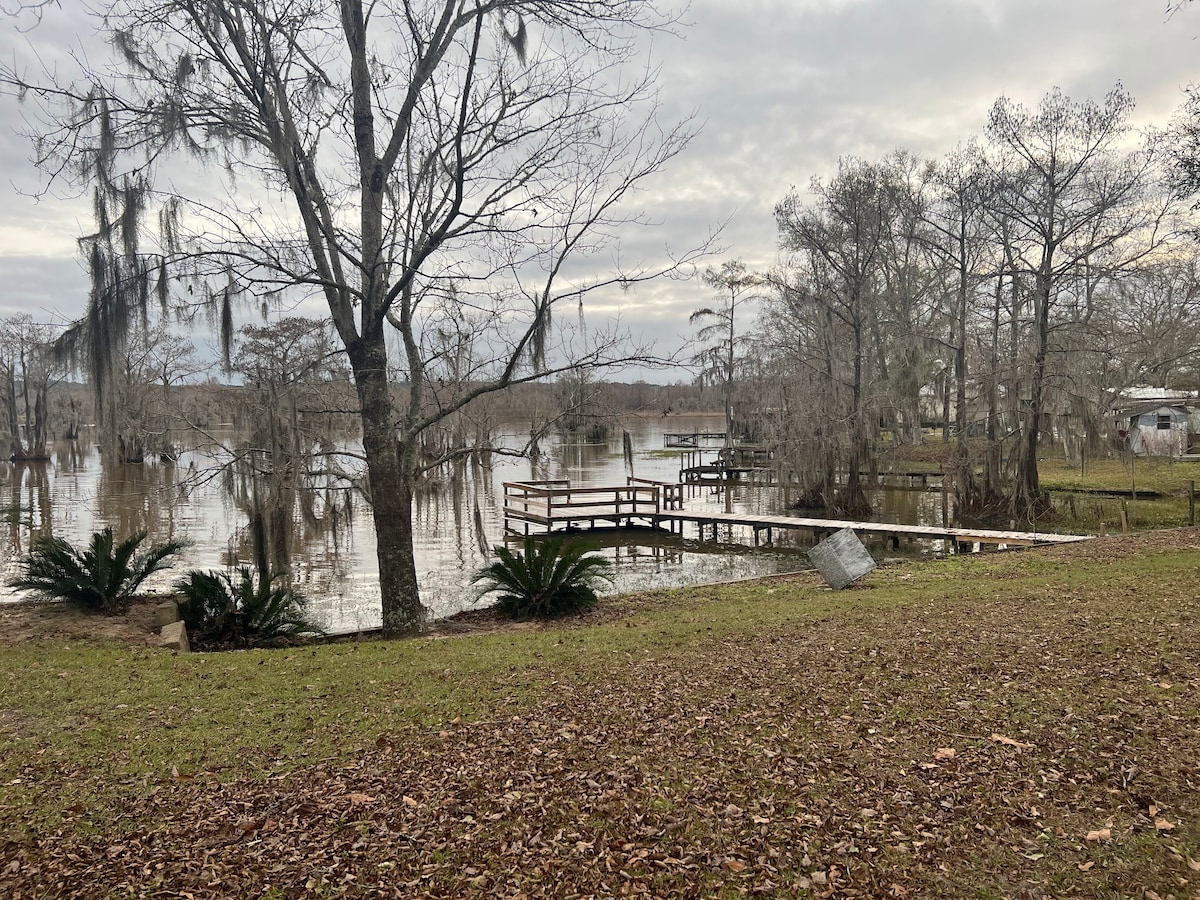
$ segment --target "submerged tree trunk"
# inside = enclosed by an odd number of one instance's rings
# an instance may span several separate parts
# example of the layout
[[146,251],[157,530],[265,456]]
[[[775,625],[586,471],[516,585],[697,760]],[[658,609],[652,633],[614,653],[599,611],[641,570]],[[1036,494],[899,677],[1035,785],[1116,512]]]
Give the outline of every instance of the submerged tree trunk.
[[16,403],[16,387],[13,369],[7,368],[4,373],[3,389],[4,387],[3,401],[8,442],[9,458],[13,460],[19,460],[25,457],[24,447],[22,442],[20,428],[20,420]]

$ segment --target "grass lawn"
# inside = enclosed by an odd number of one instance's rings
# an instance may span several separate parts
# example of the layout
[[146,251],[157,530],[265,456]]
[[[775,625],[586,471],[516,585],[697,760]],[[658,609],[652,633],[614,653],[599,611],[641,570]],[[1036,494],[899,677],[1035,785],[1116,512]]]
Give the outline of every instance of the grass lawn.
[[[1087,459],[1082,472],[1078,465],[1067,466],[1060,456],[1040,459],[1039,482],[1042,490],[1049,493],[1054,510],[1052,516],[1037,523],[1039,528],[1063,532],[1111,533],[1122,530],[1122,513],[1130,530],[1138,531],[1186,526],[1189,520],[1189,493],[1192,482],[1200,483],[1200,462],[1178,461],[1166,458],[1135,458],[1130,462],[1119,458]],[[919,446],[902,445],[891,448],[884,454],[882,468],[903,471],[946,471],[952,464],[953,445],[932,439]],[[996,527],[1005,527],[1002,515]]]
[[1134,458],[1131,465],[1120,459],[1086,460],[1083,472],[1076,466],[1067,467],[1061,459],[1042,459],[1039,466],[1039,478],[1044,489],[1067,491],[1085,489],[1127,492],[1138,491],[1154,491],[1161,494],[1187,498],[1190,481],[1200,482],[1200,463],[1162,458]]
[[176,655],[120,642],[48,634],[0,646],[0,897],[676,896],[1194,898],[1200,887],[1200,529],[883,568],[853,589],[833,594],[808,576],[621,597],[580,622],[472,635],[217,654]]
[[[1133,460],[1132,467],[1119,459],[1089,460],[1083,473],[1076,467],[1066,467],[1061,460],[1043,460],[1038,468],[1042,489],[1050,491],[1059,518],[1056,525],[1061,530],[1098,532],[1102,522],[1109,531],[1119,530],[1123,510],[1130,528],[1136,530],[1176,527],[1187,524],[1189,517],[1189,481],[1200,481],[1200,463],[1150,458]],[[1123,498],[1097,496],[1096,491],[1124,492],[1131,495]]]

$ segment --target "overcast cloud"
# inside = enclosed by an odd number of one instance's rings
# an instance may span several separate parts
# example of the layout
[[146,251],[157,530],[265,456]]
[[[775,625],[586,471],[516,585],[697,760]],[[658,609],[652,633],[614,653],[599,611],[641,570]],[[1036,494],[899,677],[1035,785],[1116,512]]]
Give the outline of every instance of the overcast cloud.
[[[693,0],[681,37],[656,36],[652,51],[662,70],[661,85],[666,116],[682,117],[695,110],[703,127],[690,147],[638,198],[647,215],[660,224],[637,235],[623,250],[624,259],[658,255],[663,247],[688,248],[723,221],[723,258],[739,257],[755,268],[774,263],[776,239],[772,208],[793,186],[804,188],[813,176],[827,177],[845,154],[874,160],[899,146],[935,158],[981,132],[990,105],[1002,94],[1031,106],[1054,85],[1074,99],[1102,98],[1119,79],[1138,102],[1134,121],[1139,127],[1165,126],[1189,83],[1200,78],[1200,7],[1167,18],[1162,0]],[[78,316],[86,300],[86,283],[75,253],[75,239],[87,225],[88,207],[78,200],[22,196],[37,185],[27,143],[15,133],[20,113],[14,101],[0,98],[0,166],[10,187],[0,211],[0,317],[20,310],[47,320]],[[702,284],[666,282],[624,298],[620,312],[625,325],[668,348],[686,337],[688,313],[707,300]],[[82,19],[76,0],[62,0],[63,10],[50,10],[35,37],[65,51]],[[26,40],[8,19],[0,24],[5,56],[20,52]]]

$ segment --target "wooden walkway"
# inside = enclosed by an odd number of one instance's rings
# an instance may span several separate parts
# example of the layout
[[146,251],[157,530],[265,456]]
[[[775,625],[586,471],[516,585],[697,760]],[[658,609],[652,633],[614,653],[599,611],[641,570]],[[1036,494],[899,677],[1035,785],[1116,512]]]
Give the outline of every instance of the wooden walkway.
[[751,513],[729,513],[706,510],[684,510],[683,484],[630,478],[625,486],[572,488],[569,481],[514,482],[504,484],[505,531],[525,534],[563,530],[586,530],[643,526],[664,529],[683,536],[685,525],[696,525],[698,538],[716,540],[720,526],[749,528],[756,546],[764,536],[769,544],[775,530],[804,530],[819,538],[848,527],[861,536],[876,535],[890,540],[893,547],[898,547],[901,538],[942,540],[959,550],[985,545],[1012,547],[1069,543],[1089,540],[1092,536],[850,521]]

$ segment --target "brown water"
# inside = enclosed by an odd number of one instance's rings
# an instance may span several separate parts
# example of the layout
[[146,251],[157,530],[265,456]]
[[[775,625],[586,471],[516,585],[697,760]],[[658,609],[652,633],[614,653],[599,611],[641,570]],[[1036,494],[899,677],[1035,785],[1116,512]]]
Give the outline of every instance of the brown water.
[[[150,580],[148,588],[164,592],[186,568],[218,568],[245,560],[246,521],[218,477],[223,458],[201,448],[183,453],[177,463],[150,462],[136,466],[106,464],[91,443],[65,441],[56,446],[50,463],[0,466],[0,508],[4,509],[0,531],[0,573],[6,585],[34,536],[52,534],[81,544],[95,530],[111,525],[119,536],[146,529],[153,540],[184,539],[189,546],[173,569]],[[490,470],[464,468],[459,475],[431,483],[415,501],[416,556],[423,601],[434,617],[449,615],[476,604],[469,576],[486,562],[474,524],[477,503],[487,545],[503,541],[503,482],[561,477],[581,486],[623,484],[626,474],[620,427],[606,444],[581,444],[559,439],[543,443],[543,453],[535,460],[496,456]],[[717,545],[658,533],[606,532],[585,538],[615,563],[615,592],[743,578],[809,568],[805,552],[812,544],[804,532],[778,532],[774,548],[751,548],[749,534],[734,534]],[[301,587],[314,599],[313,610],[332,632],[352,631],[379,625],[378,575],[370,513],[361,497],[346,491],[335,526],[300,525],[303,550],[293,562]],[[722,429],[720,417],[632,418],[621,423],[631,435],[636,476],[674,481],[679,475],[679,457],[663,454],[663,433]],[[875,501],[882,521],[941,522],[941,494],[907,491],[878,491]],[[778,512],[782,501],[776,488],[735,487],[734,511]],[[688,500],[688,508],[725,508],[722,496],[702,490]],[[515,431],[493,436],[497,445],[521,446],[524,437]],[[0,600],[19,600],[22,594],[5,586]],[[936,549],[931,543],[911,547],[909,552],[930,553]]]

